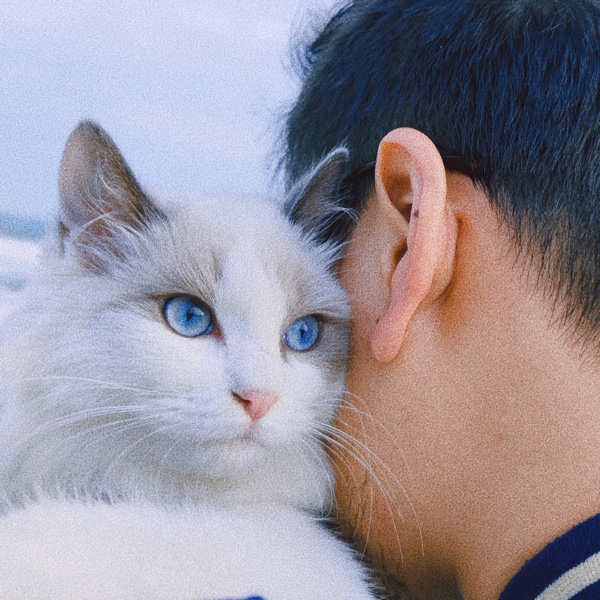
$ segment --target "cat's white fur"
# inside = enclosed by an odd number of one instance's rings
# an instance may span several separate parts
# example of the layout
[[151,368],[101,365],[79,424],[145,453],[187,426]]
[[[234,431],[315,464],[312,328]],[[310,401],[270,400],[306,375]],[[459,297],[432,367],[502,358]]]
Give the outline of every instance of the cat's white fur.
[[[6,513],[0,521],[0,597],[13,599],[194,599],[264,594],[267,600],[371,598],[364,572],[346,547],[316,522],[314,515],[327,514],[331,501],[332,472],[320,438],[329,425],[342,392],[349,316],[346,298],[331,272],[333,249],[314,243],[299,225],[291,224],[274,204],[260,200],[211,199],[183,208],[155,204],[143,194],[111,140],[99,127],[85,122],[73,133],[61,165],[61,233],[49,242],[38,274],[4,327],[1,364],[0,482]],[[217,333],[192,339],[180,336],[167,325],[161,311],[166,297],[184,293],[202,298],[212,309],[218,324]],[[317,313],[323,321],[318,345],[308,352],[295,352],[281,344],[285,330],[296,318]],[[318,204],[339,168],[340,154],[314,170],[295,202],[306,210],[312,195]],[[253,421],[235,394],[245,390],[265,390],[280,398],[260,420]]]
[[141,502],[114,505],[48,502],[12,514],[0,522],[0,539],[4,545],[0,561],[0,597],[9,600],[190,600],[241,599],[257,594],[268,600],[372,600],[364,582],[364,573],[351,556],[350,551],[305,513],[291,508],[242,507],[227,510],[204,507],[162,508]]

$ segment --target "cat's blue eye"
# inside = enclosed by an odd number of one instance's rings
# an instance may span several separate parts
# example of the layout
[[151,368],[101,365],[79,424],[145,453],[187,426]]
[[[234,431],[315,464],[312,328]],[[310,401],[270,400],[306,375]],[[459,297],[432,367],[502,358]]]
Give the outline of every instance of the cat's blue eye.
[[167,322],[175,332],[187,337],[196,337],[208,334],[212,332],[214,328],[212,312],[207,304],[199,299],[189,295],[183,295],[170,298],[163,304],[163,314]]
[[286,331],[283,337],[283,341],[286,346],[291,349],[298,352],[303,352],[311,349],[316,343],[319,336],[320,324],[318,320],[315,316],[309,315],[298,319],[291,324]]

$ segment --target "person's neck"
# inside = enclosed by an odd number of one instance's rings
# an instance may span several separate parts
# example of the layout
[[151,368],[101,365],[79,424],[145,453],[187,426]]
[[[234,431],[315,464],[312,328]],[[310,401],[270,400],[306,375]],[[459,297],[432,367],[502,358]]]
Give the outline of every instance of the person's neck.
[[456,576],[466,600],[495,600],[524,563],[557,537],[600,510],[600,370],[595,362],[582,360],[581,350],[573,350],[563,333],[551,330],[531,299],[521,308],[506,348],[498,344],[490,351],[500,370],[488,382],[488,396],[483,403],[498,408],[493,439],[473,452],[470,457],[477,475],[469,480],[470,489],[464,490],[466,500],[460,526],[462,540]]

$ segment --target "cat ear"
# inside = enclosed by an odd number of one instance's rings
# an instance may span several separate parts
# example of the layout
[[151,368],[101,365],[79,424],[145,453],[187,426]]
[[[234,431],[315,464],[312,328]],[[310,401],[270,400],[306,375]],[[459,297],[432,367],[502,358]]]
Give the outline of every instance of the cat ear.
[[67,143],[61,163],[59,182],[60,208],[60,233],[63,249],[72,246],[79,261],[84,267],[106,272],[110,260],[123,255],[124,233],[144,229],[152,219],[162,216],[160,212],[143,192],[113,141],[101,127],[90,121],[83,121],[72,133]]
[[349,159],[349,153],[347,149],[341,147],[333,150],[298,182],[292,189],[284,205],[284,212],[293,223],[298,223],[306,233],[314,233],[325,227],[339,209],[338,203],[341,185],[348,171]]

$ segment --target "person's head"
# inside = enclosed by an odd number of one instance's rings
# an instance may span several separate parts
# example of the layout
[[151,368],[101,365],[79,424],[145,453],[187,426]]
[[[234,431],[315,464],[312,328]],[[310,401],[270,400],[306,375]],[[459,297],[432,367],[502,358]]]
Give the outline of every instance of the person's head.
[[[594,0],[355,0],[342,7],[303,52],[302,92],[287,117],[284,166],[289,186],[336,145],[348,148],[352,170],[345,183],[345,201],[360,214],[349,245],[342,276],[352,296],[355,322],[349,381],[354,407],[341,413],[341,426],[359,439],[367,429],[370,444],[392,471],[388,472],[363,448],[362,454],[390,490],[391,498],[375,490],[373,502],[379,523],[370,523],[368,483],[360,501],[353,489],[362,487],[361,467],[356,462],[339,485],[341,515],[357,523],[358,536],[393,570],[404,572],[396,547],[393,519],[384,516],[386,502],[403,510],[406,523],[396,523],[406,562],[415,574],[422,566],[429,574],[437,560],[438,576],[459,577],[456,556],[462,552],[452,528],[471,527],[474,507],[482,521],[525,510],[520,498],[532,498],[540,469],[553,458],[547,435],[567,421],[551,400],[539,402],[560,388],[567,363],[574,375],[591,372],[599,354],[600,298],[600,3]],[[507,499],[489,498],[490,512],[484,511],[486,493],[493,494],[505,489]],[[405,498],[391,482],[397,476],[406,490]],[[473,540],[471,553],[482,550]]]
[[[597,266],[600,262],[600,212],[597,205],[600,183],[600,3],[593,0],[357,0],[342,7],[304,52],[303,88],[286,122],[285,172],[291,183],[332,149],[342,144],[349,149],[353,173],[375,160],[380,140],[397,127],[412,127],[426,134],[434,143],[449,169],[470,174],[510,225],[516,240],[534,256],[543,282],[561,302],[562,314],[584,337],[593,336],[600,325],[600,290]],[[372,180],[368,171],[357,174],[352,203],[360,211]]]

